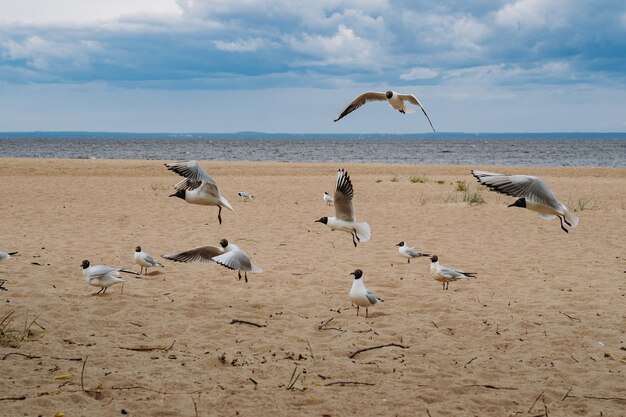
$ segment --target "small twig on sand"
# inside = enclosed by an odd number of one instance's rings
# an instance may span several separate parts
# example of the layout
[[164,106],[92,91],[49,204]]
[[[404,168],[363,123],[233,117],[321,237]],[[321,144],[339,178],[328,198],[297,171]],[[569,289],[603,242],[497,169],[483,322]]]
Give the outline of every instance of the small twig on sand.
[[349,355],[349,358],[353,358],[358,354],[366,351],[383,348],[386,347],[398,347],[403,349],[407,349],[409,347],[399,344],[394,343],[390,343],[388,344],[375,346],[361,349],[358,350]]
[[234,324],[238,323],[241,324],[245,324],[261,328],[266,327],[268,326],[266,325],[260,325],[260,324],[248,321],[236,319],[232,319],[230,323],[230,324]]
[[254,390],[258,389],[257,388],[258,383],[253,378],[249,378],[249,379],[254,385]]
[[566,398],[567,398],[569,394],[572,390],[573,386],[572,388],[571,386],[565,395],[562,399],[563,402]]
[[195,415],[195,417],[198,417],[198,411],[197,404],[194,398],[192,396],[192,401],[194,405]]
[[325,384],[325,386],[332,386],[336,385],[345,386],[352,386],[361,385],[368,386],[372,386],[376,385],[372,383],[353,381],[335,381],[337,382],[333,382]]
[[477,357],[474,357],[468,361],[464,366],[464,368],[468,366],[467,365],[471,364],[476,358],[477,360]]
[[35,359],[42,358],[39,356],[25,354],[18,352],[10,352],[2,356],[1,360],[5,360],[8,357],[12,355],[17,355],[22,356],[28,359]]
[[572,321],[576,321],[581,322],[581,320],[575,317],[573,317],[567,314],[568,313],[558,312],[564,315],[570,319]]
[[531,413],[532,410],[535,405],[539,399],[544,393],[544,391],[542,391],[536,398],[534,402],[532,404],[528,411],[528,413]]
[[87,361],[89,356],[87,355],[84,360],[83,363],[81,371],[80,380],[81,384],[81,388],[84,392],[85,391],[84,384],[84,372]]
[[469,384],[471,385],[466,385],[464,386],[471,387],[480,387],[489,389],[502,390],[516,390],[519,388],[513,387],[505,387],[495,386],[491,384]]
[[28,397],[24,396],[19,396],[17,397],[0,397],[0,401],[15,401],[24,400]]
[[160,350],[166,352],[167,352],[172,349],[173,346],[176,340],[175,339],[169,347],[157,346],[150,347],[150,346],[127,347],[118,347],[121,349],[127,350],[144,352],[151,351]]
[[438,328],[438,325],[433,321],[430,322],[435,326],[435,328],[439,329]]

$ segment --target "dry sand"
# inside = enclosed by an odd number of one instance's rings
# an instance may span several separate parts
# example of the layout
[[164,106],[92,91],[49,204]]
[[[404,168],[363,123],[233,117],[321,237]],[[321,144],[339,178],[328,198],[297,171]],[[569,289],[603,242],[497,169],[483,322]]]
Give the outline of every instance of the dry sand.
[[[19,250],[19,258],[0,263],[0,275],[9,291],[0,293],[0,320],[13,313],[4,323],[0,351],[0,414],[4,416],[117,416],[299,415],[502,416],[624,416],[626,408],[626,192],[626,169],[429,166],[366,164],[321,164],[201,162],[238,212],[223,211],[224,224],[217,224],[217,208],[191,205],[168,196],[179,177],[165,169],[161,161],[132,161],[3,159],[0,169],[0,251]],[[136,244],[155,256],[206,244],[216,244],[223,237],[245,249],[265,272],[249,275],[250,282],[236,281],[236,273],[216,265],[164,262],[165,266],[140,279],[128,275],[126,284],[111,287],[104,296],[91,296],[98,289],[85,284],[80,267],[81,260],[139,270],[131,259]],[[505,207],[513,199],[484,190],[485,205],[467,205],[455,188],[457,179],[475,187],[470,168],[540,175],[566,205],[581,206],[579,226],[566,235],[555,221],[546,221],[526,210]],[[322,191],[332,192],[338,167],[347,168],[354,186],[357,219],[371,223],[372,240],[354,249],[349,234],[331,231],[315,220],[333,211],[322,202]],[[406,263],[394,245],[402,240],[422,251],[439,255],[442,264],[479,273],[479,279],[451,284],[448,292],[430,277],[427,257]],[[365,271],[365,283],[386,301],[370,309],[370,318],[358,317],[347,298],[355,268]],[[237,191],[251,191],[257,198],[245,204],[237,198]],[[402,345],[374,349],[351,356],[356,350],[388,344]],[[425,183],[409,181],[412,176],[428,179]],[[235,318],[263,326],[232,322]]]

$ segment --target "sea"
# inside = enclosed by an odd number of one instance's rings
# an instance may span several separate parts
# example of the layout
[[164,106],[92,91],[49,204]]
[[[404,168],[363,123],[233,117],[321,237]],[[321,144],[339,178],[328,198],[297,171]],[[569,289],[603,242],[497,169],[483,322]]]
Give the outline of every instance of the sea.
[[498,165],[527,166],[565,166],[626,167],[626,133],[519,133],[513,134],[491,133],[444,133],[415,135],[361,134],[334,135],[328,134],[280,134],[249,132],[216,134],[202,133],[131,133],[109,132],[0,132],[0,157],[9,158],[127,159],[154,160],[188,160],[307,162],[338,162],[405,164]]

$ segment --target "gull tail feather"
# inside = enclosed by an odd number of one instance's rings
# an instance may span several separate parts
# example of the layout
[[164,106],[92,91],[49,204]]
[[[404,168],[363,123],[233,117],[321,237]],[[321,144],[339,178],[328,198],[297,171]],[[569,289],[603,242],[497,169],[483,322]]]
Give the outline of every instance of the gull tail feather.
[[220,202],[223,206],[232,211],[236,213],[235,211],[226,198],[222,196],[220,196]]
[[568,223],[570,224],[572,228],[576,227],[579,221],[578,217],[576,216],[566,208],[564,206],[563,214]]
[[254,264],[251,264],[251,272],[256,273],[258,273],[263,272],[262,268]]
[[360,222],[362,223],[357,223],[355,229],[360,242],[366,242],[370,240],[371,236],[371,230],[370,225],[366,222]]

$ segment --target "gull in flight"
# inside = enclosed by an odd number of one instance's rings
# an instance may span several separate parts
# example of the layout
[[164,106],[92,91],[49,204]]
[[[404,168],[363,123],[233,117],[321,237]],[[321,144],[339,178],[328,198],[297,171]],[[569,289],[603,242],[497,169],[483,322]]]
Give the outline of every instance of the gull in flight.
[[569,232],[565,225],[574,228],[578,225],[579,219],[567,209],[567,207],[558,201],[555,195],[545,184],[542,180],[535,176],[521,175],[506,175],[483,171],[472,170],[472,175],[482,184],[496,192],[519,198],[507,207],[516,207],[525,208],[535,212],[545,219],[550,220],[557,217],[560,219],[561,229],[567,233]]
[[15,252],[0,252],[0,261],[11,259],[14,259],[15,255],[19,254],[18,253],[18,251],[13,251]]
[[365,287],[363,280],[363,272],[361,269],[357,269],[349,275],[355,275],[349,295],[351,302],[357,306],[357,317],[359,313],[359,307],[365,307],[366,311],[366,318],[368,318],[368,308],[380,302],[384,301],[371,291]]
[[242,199],[245,203],[247,201],[255,198],[251,193],[247,192],[238,192],[238,194]]
[[351,234],[354,246],[356,247],[358,242],[368,242],[371,236],[371,230],[369,224],[365,222],[356,223],[356,220],[352,203],[353,194],[353,190],[350,178],[347,172],[340,168],[337,173],[334,199],[335,217],[323,217],[315,221],[325,224],[333,230],[340,230]]
[[248,283],[247,272],[259,273],[264,271],[262,269],[253,263],[247,253],[238,248],[213,258],[214,262],[229,269],[238,271],[238,279],[241,280],[241,273],[243,270],[244,274],[245,282]]
[[404,114],[407,113],[412,113],[415,111],[404,106],[406,101],[417,106],[422,110],[434,132],[435,130],[430,119],[421,103],[414,95],[408,94],[399,94],[393,91],[379,92],[368,91],[363,93],[357,97],[343,109],[334,121],[336,122],[350,113],[356,110],[368,102],[373,101],[387,101],[392,108]]
[[164,164],[168,169],[186,178],[175,185],[176,192],[169,197],[177,197],[182,199],[189,203],[193,204],[213,206],[218,206],[218,220],[220,224],[222,223],[221,212],[223,206],[234,212],[234,210],[225,197],[221,195],[213,178],[209,176],[205,170],[195,160]]
[[236,245],[229,243],[227,239],[223,239],[219,241],[219,246],[207,245],[194,248],[186,251],[170,254],[161,255],[163,258],[178,262],[191,263],[193,262],[198,263],[212,263],[214,257],[221,255],[228,251],[239,249]]
[[148,273],[148,267],[155,267],[157,266],[162,267],[164,266],[157,261],[150,255],[142,250],[141,246],[136,246],[134,256],[134,262],[141,266],[140,274],[143,274],[144,268],[146,276]]
[[436,254],[431,257],[430,271],[435,280],[442,283],[442,289],[448,290],[449,282],[457,281],[462,279],[475,278],[476,273],[463,272],[458,270],[440,265]]
[[89,260],[83,260],[81,265],[83,270],[83,274],[87,284],[101,288],[96,294],[104,294],[109,286],[125,282],[125,280],[120,277],[120,272],[130,272],[121,269],[108,266],[100,265],[91,266]]
[[334,201],[333,197],[329,194],[327,193],[329,192],[324,192],[323,196],[323,200],[325,201],[328,206],[332,205]]
[[415,250],[415,249],[416,248],[407,246],[404,241],[402,241],[395,246],[399,246],[398,252],[399,250],[400,255],[406,258],[407,258],[407,263],[410,263],[412,257],[413,258],[414,258],[426,256],[426,257],[431,255],[425,253],[421,253]]

